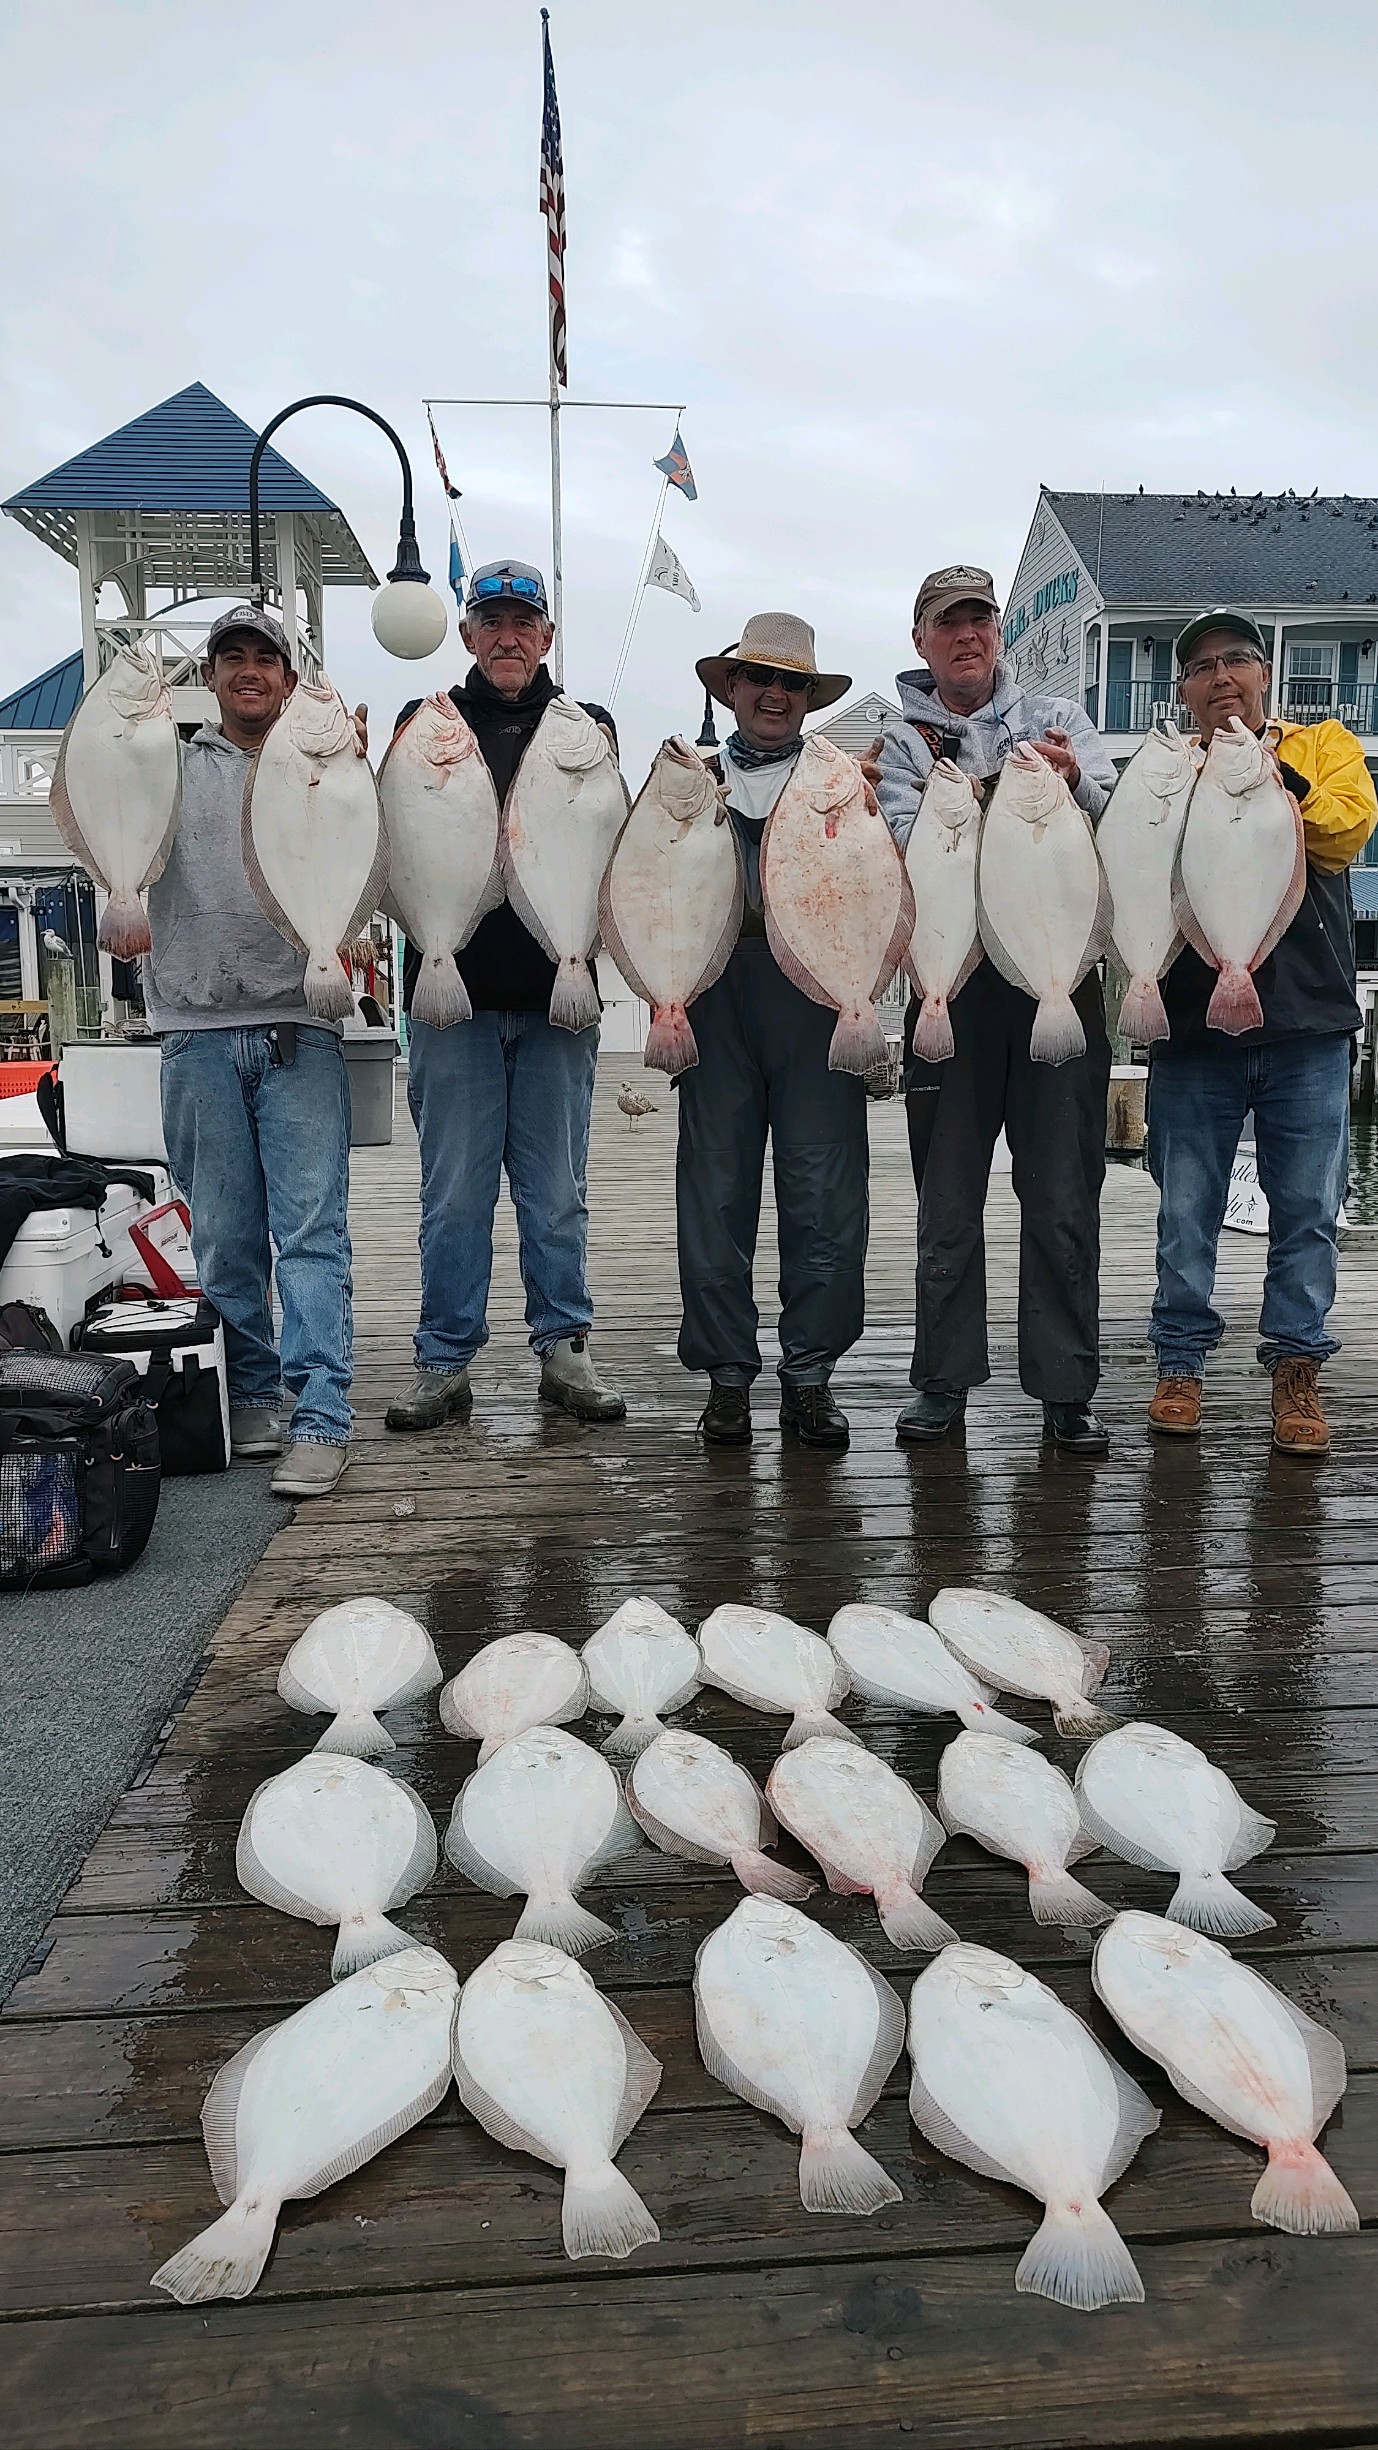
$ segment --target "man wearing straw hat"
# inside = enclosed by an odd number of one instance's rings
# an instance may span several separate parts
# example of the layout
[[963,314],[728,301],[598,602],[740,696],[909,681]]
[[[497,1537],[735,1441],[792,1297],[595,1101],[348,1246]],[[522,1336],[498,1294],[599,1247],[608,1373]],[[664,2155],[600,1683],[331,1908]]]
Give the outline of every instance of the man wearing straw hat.
[[699,1432],[712,1445],[744,1445],[752,1439],[750,1388],[761,1368],[752,1280],[768,1134],[772,1143],[780,1270],[780,1425],[807,1446],[846,1447],[850,1432],[828,1386],[834,1363],[862,1334],[868,1207],[868,1151],[864,1083],[827,1067],[835,1013],[809,1000],[778,968],[766,937],[760,878],[760,848],[765,826],[800,753],[803,718],[843,697],[851,678],[817,670],[813,628],[790,613],[766,613],[749,620],[738,645],[695,666],[703,685],[736,719],[721,755],[721,778],[744,869],[744,911],[740,939],[722,975],[693,1005],[699,1064],[680,1076],[676,1198],[679,1265],[684,1315],[677,1350],[686,1368],[708,1372],[711,1384]]

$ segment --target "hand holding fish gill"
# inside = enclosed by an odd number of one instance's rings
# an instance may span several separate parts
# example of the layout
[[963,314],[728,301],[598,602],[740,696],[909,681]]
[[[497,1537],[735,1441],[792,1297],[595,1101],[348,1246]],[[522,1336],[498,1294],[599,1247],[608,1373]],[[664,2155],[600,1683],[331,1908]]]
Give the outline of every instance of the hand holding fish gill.
[[1058,727],[1050,727],[1044,737],[1029,744],[1065,781],[1069,790],[1074,793],[1081,779],[1080,769],[1068,732]]

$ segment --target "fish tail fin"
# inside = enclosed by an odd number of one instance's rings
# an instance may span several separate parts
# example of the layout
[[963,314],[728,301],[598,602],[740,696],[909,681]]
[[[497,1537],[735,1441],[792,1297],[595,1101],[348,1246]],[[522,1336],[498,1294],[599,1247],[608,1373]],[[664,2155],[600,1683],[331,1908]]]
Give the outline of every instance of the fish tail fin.
[[933,1953],[958,1939],[956,1931],[926,1903],[916,1890],[908,1888],[875,1900],[884,1933],[894,1947],[904,1951],[920,1950]]
[[996,1710],[987,1703],[978,1699],[965,1704],[959,1714],[964,1725],[975,1731],[998,1735],[1007,1741],[1023,1744],[1037,1743],[1040,1739],[1036,1730]]
[[1223,1873],[1217,1870],[1183,1876],[1166,1910],[1167,1918],[1215,1938],[1243,1937],[1275,1927],[1275,1918],[1243,1894]]
[[817,1884],[786,1866],[775,1861],[759,1849],[744,1849],[730,1857],[731,1868],[744,1889],[753,1894],[765,1895],[797,1905],[816,1892]]
[[336,952],[327,955],[314,953],[307,956],[303,985],[306,1004],[313,1017],[325,1020],[342,1020],[354,1011],[355,1005],[353,989]]
[[1031,1031],[1030,1056],[1033,1061],[1057,1066],[1086,1053],[1086,1040],[1082,1023],[1066,991],[1054,991],[1038,1003]]
[[1119,1034],[1137,1044],[1148,1044],[1168,1039],[1171,1032],[1158,980],[1154,977],[1139,977],[1131,980],[1120,1007]]
[[1080,2205],[1052,2205],[1015,2271],[1015,2288],[1022,2293],[1035,2293],[1078,2310],[1092,2310],[1112,2302],[1144,2302],[1143,2284],[1126,2244],[1101,2205],[1093,2198]]
[[1086,1699],[1079,1697],[1071,1701],[1052,1704],[1055,1727],[1059,1735],[1071,1738],[1093,1737],[1109,1731],[1121,1722],[1113,1715],[1095,1706]]
[[1360,2225],[1357,2209],[1330,2165],[1312,2143],[1298,2137],[1270,2147],[1268,2165],[1259,2180],[1250,2203],[1254,2219],[1292,2234],[1307,2235],[1355,2231]]
[[805,2133],[801,2144],[799,2179],[801,2201],[806,2210],[865,2216],[902,2199],[901,2188],[845,2127],[830,2131]]
[[914,1054],[923,1060],[937,1062],[952,1058],[956,1050],[946,996],[930,991],[926,995],[916,1022],[913,1043]]
[[152,938],[147,914],[137,894],[125,890],[111,895],[99,923],[97,942],[99,947],[117,958],[126,959],[151,952]]
[[367,1759],[396,1749],[395,1741],[370,1710],[360,1708],[341,1710],[316,1743],[315,1750]]
[[596,2255],[624,2259],[638,2247],[659,2241],[660,2231],[640,2196],[611,2162],[591,2171],[567,2170],[562,2203],[562,2231],[566,2254],[573,2259]]
[[643,1059],[645,1068],[657,1069],[672,1077],[697,1065],[699,1058],[697,1045],[684,1003],[668,1003],[656,1007],[647,1037]]
[[333,1982],[339,1982],[356,1972],[390,1954],[414,1947],[416,1943],[408,1934],[381,1915],[374,1913],[354,1916],[341,1923],[332,1960],[331,1977]]
[[1065,1929],[1092,1928],[1114,1920],[1114,1911],[1063,1868],[1029,1873],[1029,1904],[1034,1918],[1039,1924],[1059,1926]]
[[654,1714],[638,1717],[628,1712],[604,1739],[600,1749],[611,1759],[634,1760],[665,1731],[661,1722]]
[[801,1711],[793,1718],[784,1735],[781,1746],[782,1751],[795,1749],[814,1737],[825,1736],[859,1744],[861,1739],[854,1730],[826,1711]]
[[233,2202],[223,2215],[165,2262],[152,2276],[151,2284],[186,2305],[220,2298],[244,2299],[255,2288],[274,2244],[278,2207],[271,2199],[259,2197]]
[[600,1005],[596,987],[586,959],[580,956],[568,955],[561,959],[551,994],[548,1017],[552,1025],[577,1033],[596,1025],[600,1017]]
[[849,1011],[840,1011],[829,1048],[828,1069],[864,1077],[886,1066],[887,1049],[883,1030],[873,1006],[868,1004]]
[[427,956],[420,972],[412,998],[412,1017],[434,1028],[443,1029],[472,1019],[472,1002],[451,952]]
[[1263,1012],[1255,984],[1248,970],[1242,964],[1223,964],[1206,1012],[1206,1025],[1231,1035],[1238,1035],[1263,1025]]
[[574,1957],[616,1938],[617,1934],[610,1925],[583,1909],[572,1896],[565,1897],[528,1898],[513,1935],[517,1940],[542,1942]]

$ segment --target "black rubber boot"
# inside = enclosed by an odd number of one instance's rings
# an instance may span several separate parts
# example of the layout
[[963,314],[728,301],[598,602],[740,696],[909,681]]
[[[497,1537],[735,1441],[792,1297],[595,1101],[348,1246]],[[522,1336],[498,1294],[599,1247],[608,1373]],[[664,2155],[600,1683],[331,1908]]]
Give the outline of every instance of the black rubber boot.
[[796,1435],[802,1444],[823,1448],[839,1449],[848,1447],[850,1435],[849,1423],[838,1407],[827,1385],[799,1385],[781,1381],[780,1428]]
[[749,1390],[744,1387],[714,1383],[711,1387],[707,1405],[697,1424],[699,1435],[708,1443],[725,1446],[743,1446],[753,1441]]
[[896,1420],[896,1439],[902,1443],[921,1443],[938,1442],[963,1421],[966,1407],[966,1392],[923,1389],[901,1411]]
[[1060,1404],[1044,1402],[1044,1435],[1062,1450],[1088,1456],[1100,1456],[1109,1452],[1109,1434],[1089,1406],[1075,1403]]
[[415,1369],[400,1399],[387,1407],[385,1425],[389,1431],[421,1431],[433,1429],[451,1419],[466,1417],[473,1405],[467,1366],[453,1371]]

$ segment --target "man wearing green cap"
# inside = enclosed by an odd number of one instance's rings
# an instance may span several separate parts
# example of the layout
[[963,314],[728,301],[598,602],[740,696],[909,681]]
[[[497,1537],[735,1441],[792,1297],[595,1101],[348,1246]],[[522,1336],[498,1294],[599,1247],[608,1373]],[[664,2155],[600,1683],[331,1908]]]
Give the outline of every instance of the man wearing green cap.
[[1269,1205],[1269,1246],[1257,1356],[1272,1378],[1273,1443],[1280,1451],[1303,1458],[1321,1456],[1330,1443],[1317,1385],[1321,1364],[1338,1347],[1325,1326],[1335,1293],[1338,1214],[1348,1169],[1348,1106],[1352,1035],[1358,1030],[1352,901],[1347,871],[1378,822],[1378,802],[1359,740],[1336,720],[1297,726],[1266,719],[1271,672],[1267,641],[1254,619],[1233,607],[1216,607],[1188,623],[1177,640],[1178,692],[1194,719],[1202,747],[1235,718],[1271,747],[1283,782],[1300,810],[1306,853],[1306,891],[1295,919],[1254,975],[1263,1025],[1236,1037],[1206,1027],[1206,1009],[1217,974],[1188,946],[1161,982],[1171,1035],[1151,1051],[1146,1160],[1160,1190],[1156,1290],[1149,1333],[1159,1370],[1148,1422],[1159,1434],[1192,1436],[1199,1430],[1205,1361],[1225,1331],[1212,1302],[1217,1249],[1241,1127],[1253,1113],[1259,1181]]

